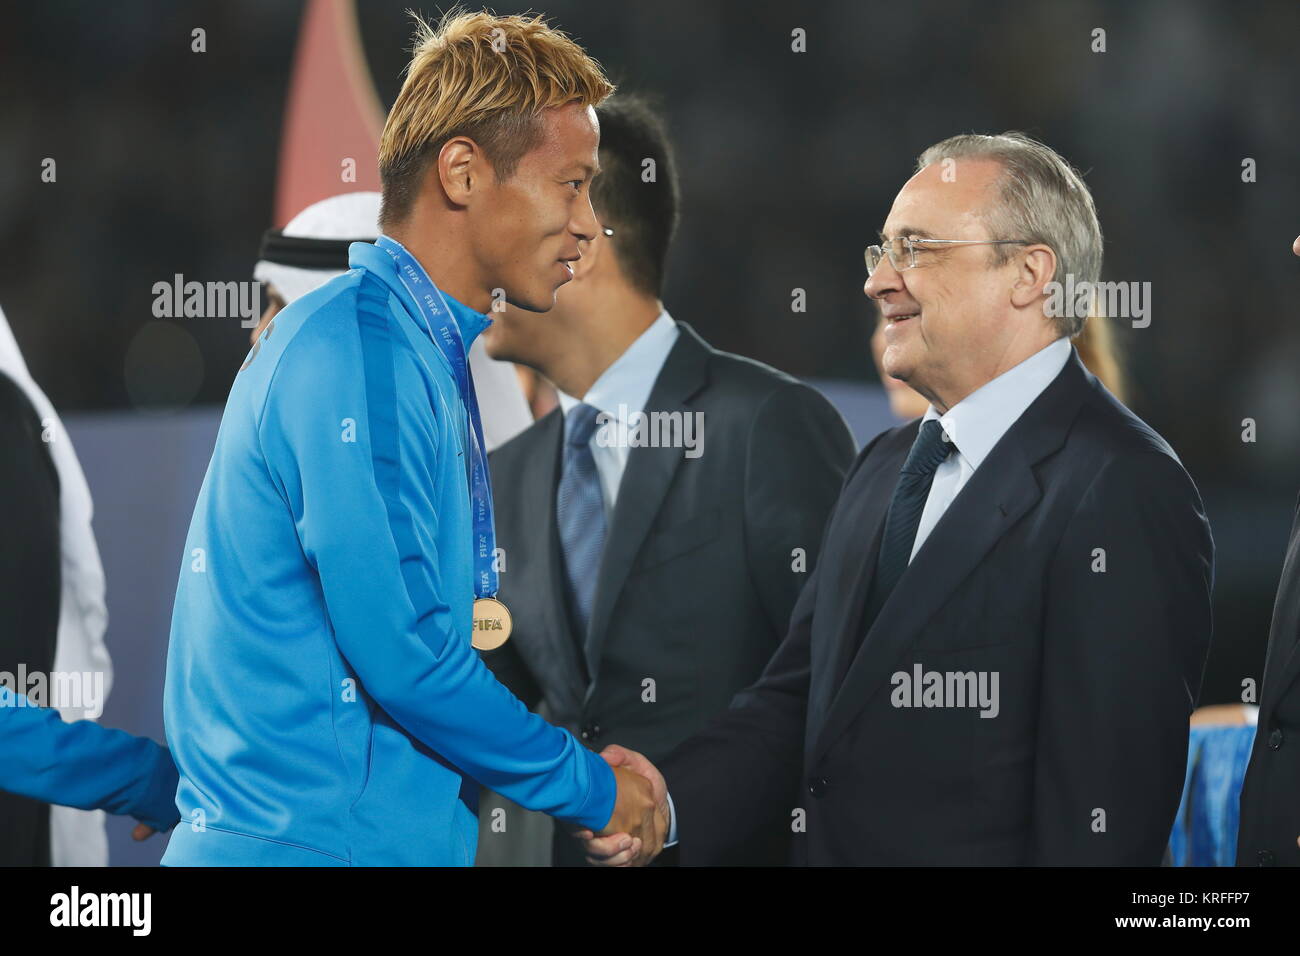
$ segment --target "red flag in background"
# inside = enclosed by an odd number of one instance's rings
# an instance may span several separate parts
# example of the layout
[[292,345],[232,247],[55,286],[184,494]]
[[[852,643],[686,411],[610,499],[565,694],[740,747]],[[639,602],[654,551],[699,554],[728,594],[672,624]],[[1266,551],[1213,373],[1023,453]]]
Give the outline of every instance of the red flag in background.
[[290,83],[279,163],[274,219],[277,228],[282,228],[292,217],[312,203],[344,192],[381,190],[376,158],[385,113],[376,92],[360,39],[359,27],[353,0],[307,0]]

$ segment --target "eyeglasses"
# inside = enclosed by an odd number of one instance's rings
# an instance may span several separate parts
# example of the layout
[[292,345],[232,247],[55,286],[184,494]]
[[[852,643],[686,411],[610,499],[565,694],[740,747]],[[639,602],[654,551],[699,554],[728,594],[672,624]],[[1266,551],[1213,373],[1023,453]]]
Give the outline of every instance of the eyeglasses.
[[916,248],[928,245],[976,245],[999,244],[1029,244],[1028,240],[954,240],[902,237],[886,240],[883,245],[869,245],[864,252],[868,275],[872,275],[887,254],[891,264],[897,272],[916,267]]

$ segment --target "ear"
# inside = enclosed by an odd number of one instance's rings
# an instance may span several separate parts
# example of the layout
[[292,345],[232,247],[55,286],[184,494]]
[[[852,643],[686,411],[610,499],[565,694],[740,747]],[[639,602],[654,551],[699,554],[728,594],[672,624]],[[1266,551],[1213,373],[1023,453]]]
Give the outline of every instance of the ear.
[[1051,280],[1055,273],[1057,260],[1055,253],[1050,247],[1042,244],[1034,244],[1024,248],[1013,261],[1016,269],[1015,278],[1011,291],[1011,303],[1019,308],[1026,308],[1032,305],[1046,294],[1045,287]]
[[607,248],[610,240],[601,234],[596,241],[580,240],[578,245],[581,252],[581,258],[573,263],[574,271],[573,283],[590,278],[599,267],[603,266],[605,256],[611,251]]
[[469,137],[457,136],[444,143],[438,155],[435,167],[442,189],[452,204],[463,207],[470,203],[476,192],[481,191],[493,172],[481,148]]

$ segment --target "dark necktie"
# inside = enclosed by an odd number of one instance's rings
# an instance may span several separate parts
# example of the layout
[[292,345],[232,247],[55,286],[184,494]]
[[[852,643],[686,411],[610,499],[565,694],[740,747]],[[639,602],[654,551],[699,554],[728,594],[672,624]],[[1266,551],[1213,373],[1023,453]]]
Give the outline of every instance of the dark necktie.
[[564,421],[565,436],[561,476],[557,489],[557,521],[570,608],[580,639],[585,644],[606,530],[605,510],[599,476],[590,446],[590,440],[595,430],[598,409],[586,404],[578,404],[569,410]]
[[860,636],[867,632],[909,563],[919,524],[936,470],[954,449],[953,443],[945,438],[940,421],[933,419],[922,423],[917,437],[903,466],[889,507],[870,599]]

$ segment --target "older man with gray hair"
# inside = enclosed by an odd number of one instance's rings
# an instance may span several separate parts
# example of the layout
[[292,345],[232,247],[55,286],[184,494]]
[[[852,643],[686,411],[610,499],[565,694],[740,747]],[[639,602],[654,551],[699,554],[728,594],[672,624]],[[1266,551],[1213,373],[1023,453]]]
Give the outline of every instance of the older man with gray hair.
[[[670,841],[679,841],[682,864],[709,863],[752,840],[781,807],[795,832],[795,864],[1057,865],[1159,865],[1183,786],[1189,724],[1210,639],[1213,544],[1199,493],[1170,446],[1086,371],[1070,342],[1090,308],[1050,315],[1051,284],[1098,280],[1103,245],[1093,201],[1079,174],[1053,150],[1021,134],[955,136],[927,149],[893,203],[878,244],[867,247],[865,293],[878,303],[887,323],[882,367],[926,397],[931,405],[920,419],[881,434],[861,451],[830,520],[819,565],[802,592],[785,639],[760,678],[714,721],[655,768],[638,753],[610,746],[605,759],[645,774],[671,814]],[[592,859],[616,865],[643,862],[646,852],[582,832]]]

